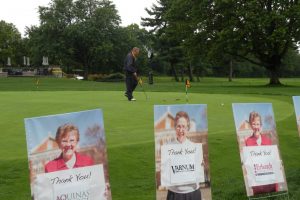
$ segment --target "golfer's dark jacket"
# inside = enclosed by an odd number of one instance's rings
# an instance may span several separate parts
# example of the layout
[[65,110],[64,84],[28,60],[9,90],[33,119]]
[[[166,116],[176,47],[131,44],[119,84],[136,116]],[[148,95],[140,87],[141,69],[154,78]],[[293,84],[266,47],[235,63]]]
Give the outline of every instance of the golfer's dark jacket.
[[135,59],[131,52],[126,56],[124,63],[124,68],[126,75],[131,75],[136,72],[137,72],[137,68],[136,66]]

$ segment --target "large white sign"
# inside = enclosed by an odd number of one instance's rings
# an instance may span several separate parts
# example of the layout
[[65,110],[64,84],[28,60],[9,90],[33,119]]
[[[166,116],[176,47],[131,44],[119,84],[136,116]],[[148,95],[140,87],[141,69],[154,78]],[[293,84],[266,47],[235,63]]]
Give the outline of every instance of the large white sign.
[[187,184],[194,183],[204,182],[204,175],[203,158],[202,143],[192,143],[188,145],[179,144],[175,144],[163,145],[161,148],[161,186],[171,186]]
[[100,164],[99,165],[77,168],[48,173],[40,174],[38,175],[34,184],[34,195],[36,200],[105,200],[105,184],[103,166],[104,165]]
[[267,145],[263,146],[251,146],[243,147],[243,158],[245,167],[247,171],[247,178],[249,186],[257,186],[270,184],[284,182],[282,170],[282,164],[280,159],[278,150],[277,145]]

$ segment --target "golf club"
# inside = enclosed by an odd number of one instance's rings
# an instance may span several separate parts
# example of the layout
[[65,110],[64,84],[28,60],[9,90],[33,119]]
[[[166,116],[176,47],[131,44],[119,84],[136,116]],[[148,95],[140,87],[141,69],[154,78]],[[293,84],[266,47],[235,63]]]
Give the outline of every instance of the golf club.
[[142,85],[143,82],[141,78],[140,78],[138,82],[141,87],[144,94],[146,98],[147,101],[148,99],[148,97],[144,88]]

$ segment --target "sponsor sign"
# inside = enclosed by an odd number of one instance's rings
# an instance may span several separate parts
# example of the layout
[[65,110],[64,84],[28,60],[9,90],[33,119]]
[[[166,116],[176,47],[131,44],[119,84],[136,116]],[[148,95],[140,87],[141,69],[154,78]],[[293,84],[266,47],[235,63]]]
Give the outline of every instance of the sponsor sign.
[[245,167],[247,171],[247,178],[249,186],[257,186],[270,184],[275,183],[282,182],[284,181],[283,174],[281,168],[281,163],[278,150],[277,145],[270,145],[266,146],[255,146],[243,147],[243,158]]
[[106,149],[106,144],[102,111],[99,109],[92,110],[29,118],[25,118],[25,126],[27,143],[30,177],[30,181],[32,200],[111,200]]
[[155,159],[156,181],[156,200],[166,200],[169,190],[177,194],[187,194],[191,192],[201,193],[201,198],[208,200],[212,199],[211,195],[208,150],[208,144],[207,109],[207,105],[203,104],[186,104],[182,105],[158,105],[154,106],[154,125],[155,147]]
[[198,144],[182,145],[175,144],[173,145],[164,145],[162,148],[162,154],[161,152],[162,158],[162,167],[161,186],[170,186],[186,184],[204,182],[204,169],[202,164],[203,160],[202,144]]
[[268,103],[236,103],[232,104],[235,124],[240,153],[245,185],[247,192],[247,196],[254,196],[265,193],[269,194],[283,191],[287,191],[287,186],[284,169],[278,146],[278,140],[272,104]]
[[104,176],[103,165],[95,165],[93,166],[85,167],[42,174],[37,175],[35,182],[35,187],[34,195],[36,200],[105,200],[105,181]]

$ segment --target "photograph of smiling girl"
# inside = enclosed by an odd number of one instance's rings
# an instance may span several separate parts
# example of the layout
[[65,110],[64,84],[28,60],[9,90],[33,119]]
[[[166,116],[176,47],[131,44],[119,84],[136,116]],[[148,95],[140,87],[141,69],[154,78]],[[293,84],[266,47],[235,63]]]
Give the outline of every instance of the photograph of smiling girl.
[[207,132],[207,110],[206,105],[162,105],[154,107],[155,154],[156,162],[156,200],[165,200],[188,199],[194,200],[211,199],[208,153]]
[[[63,195],[75,195],[76,187],[81,188],[86,188],[89,194],[89,199],[94,200],[90,191],[94,190],[93,185],[99,185],[98,191],[101,190],[102,199],[109,200],[111,197],[108,169],[106,143],[104,131],[104,125],[102,111],[98,109],[92,110],[54,115],[30,118],[25,119],[25,124],[29,163],[30,175],[30,182],[32,194],[32,198],[36,200],[40,199],[43,194],[48,191],[47,197],[41,199],[56,199]],[[79,181],[79,177],[89,177],[89,179]],[[99,189],[102,184],[106,186],[103,190]],[[55,183],[68,182],[68,184],[53,184]],[[66,193],[59,193],[60,190],[69,192]],[[98,182],[99,177],[105,182]],[[102,174],[95,173],[101,169]],[[87,194],[81,191],[80,195]],[[72,187],[75,189],[70,189]]]

